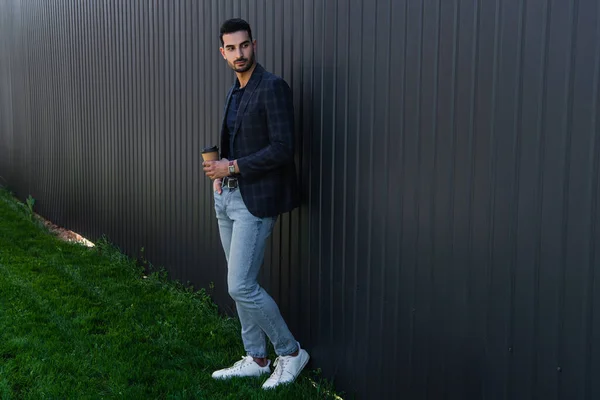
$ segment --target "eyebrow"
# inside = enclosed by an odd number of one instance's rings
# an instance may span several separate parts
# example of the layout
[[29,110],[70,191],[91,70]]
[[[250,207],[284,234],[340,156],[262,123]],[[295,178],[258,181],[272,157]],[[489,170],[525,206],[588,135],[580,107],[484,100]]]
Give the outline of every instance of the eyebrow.
[[[243,42],[238,45],[239,46],[241,46],[245,44],[249,44],[250,42],[250,40],[247,40]],[[227,44],[229,45],[225,45],[225,48],[235,47],[235,45],[231,44]]]

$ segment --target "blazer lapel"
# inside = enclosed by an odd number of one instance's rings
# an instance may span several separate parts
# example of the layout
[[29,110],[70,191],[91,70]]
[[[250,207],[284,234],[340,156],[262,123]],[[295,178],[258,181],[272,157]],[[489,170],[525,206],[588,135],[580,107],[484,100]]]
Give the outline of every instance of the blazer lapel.
[[238,130],[239,130],[244,112],[248,105],[250,99],[254,93],[258,86],[261,80],[264,71],[263,67],[259,64],[257,64],[253,72],[251,77],[246,86],[244,90],[244,93],[240,102],[238,109],[234,131],[232,136],[232,140],[234,140]]

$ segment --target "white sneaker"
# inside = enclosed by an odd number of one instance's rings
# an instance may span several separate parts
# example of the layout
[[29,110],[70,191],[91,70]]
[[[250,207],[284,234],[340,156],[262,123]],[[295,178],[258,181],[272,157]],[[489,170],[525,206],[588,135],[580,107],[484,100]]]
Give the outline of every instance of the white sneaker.
[[231,367],[219,370],[213,372],[212,377],[216,379],[228,379],[234,377],[255,377],[266,373],[270,373],[270,360],[267,360],[267,365],[264,367],[259,366],[254,360],[252,356],[243,356],[241,360],[237,362]]
[[274,363],[275,369],[273,373],[265,382],[262,386],[263,389],[272,389],[279,385],[293,382],[298,376],[308,362],[310,357],[308,353],[304,349],[300,348],[300,344],[298,343],[299,352],[297,356],[278,356]]

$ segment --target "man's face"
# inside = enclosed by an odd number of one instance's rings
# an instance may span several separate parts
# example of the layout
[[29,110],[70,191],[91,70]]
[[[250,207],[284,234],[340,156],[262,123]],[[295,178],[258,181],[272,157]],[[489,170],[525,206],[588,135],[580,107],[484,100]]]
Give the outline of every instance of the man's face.
[[256,41],[251,42],[249,35],[247,31],[240,31],[223,35],[223,47],[220,48],[221,53],[231,68],[238,73],[242,73],[251,69],[255,62],[254,52],[256,48]]

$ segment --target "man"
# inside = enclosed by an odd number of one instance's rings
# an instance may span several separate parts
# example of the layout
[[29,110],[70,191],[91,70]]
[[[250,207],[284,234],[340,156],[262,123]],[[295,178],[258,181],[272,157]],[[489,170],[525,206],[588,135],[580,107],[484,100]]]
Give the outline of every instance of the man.
[[220,30],[221,54],[236,74],[237,79],[228,93],[221,131],[221,161],[204,161],[204,171],[213,181],[215,207],[221,240],[228,265],[228,292],[235,301],[242,328],[241,335],[247,355],[231,367],[216,371],[212,376],[217,379],[262,375],[270,372],[270,362],[267,358],[266,335],[270,339],[278,356],[274,364],[275,370],[263,385],[264,390],[294,381],[309,360],[309,355],[294,338],[283,319],[275,302],[258,283],[257,279],[264,257],[265,245],[279,214],[292,210],[298,203],[294,157],[294,120],[291,90],[284,80],[268,72],[255,61],[256,41],[252,39],[251,28],[245,20],[231,19],[223,23]]

